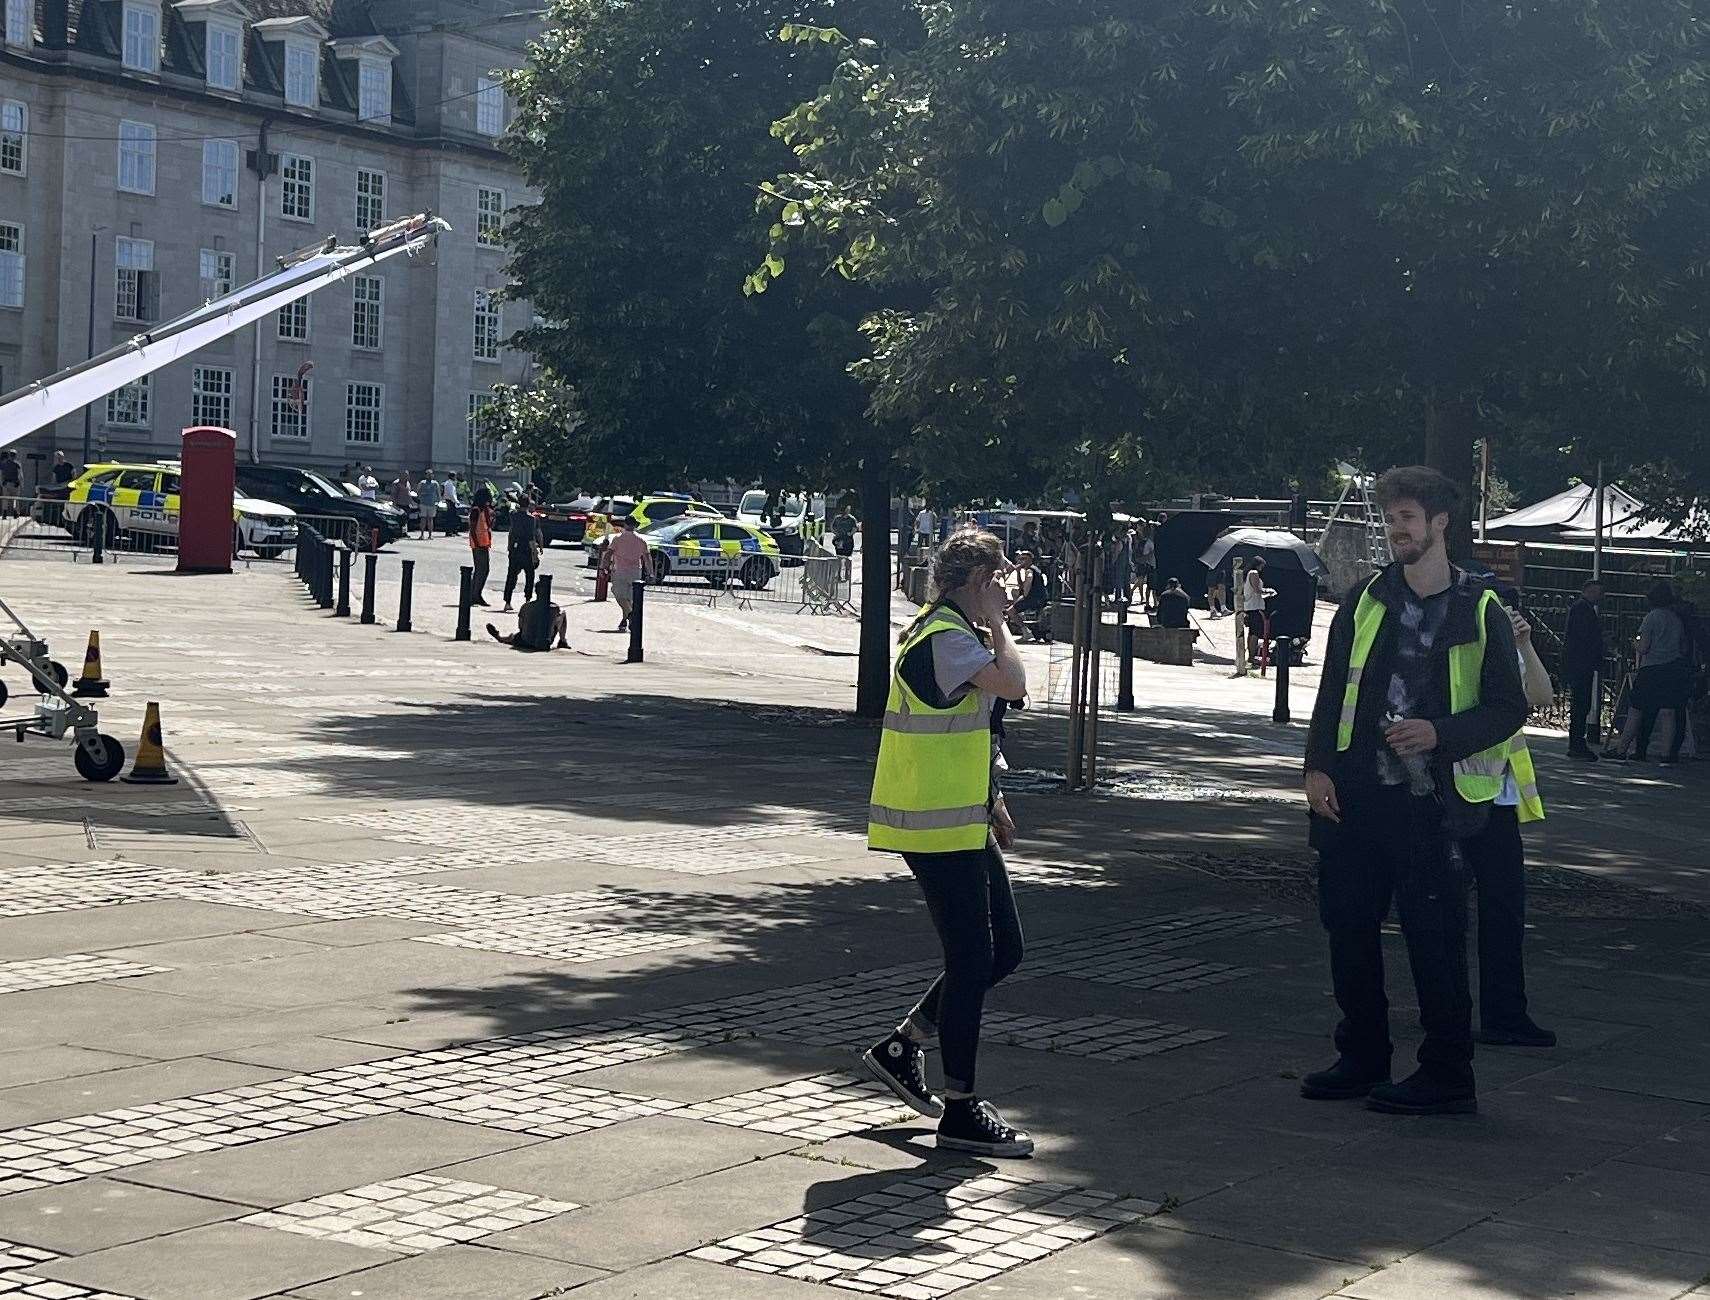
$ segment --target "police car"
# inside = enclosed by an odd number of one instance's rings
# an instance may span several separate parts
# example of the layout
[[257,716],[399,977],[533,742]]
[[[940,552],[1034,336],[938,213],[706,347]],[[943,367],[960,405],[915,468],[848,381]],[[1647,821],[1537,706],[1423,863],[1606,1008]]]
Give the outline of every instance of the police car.
[[[70,483],[61,521],[66,530],[86,544],[92,543],[98,529],[104,530],[104,544],[113,544],[126,534],[160,538],[175,544],[178,535],[180,473],[177,463],[143,464],[106,463],[92,465]],[[251,550],[263,558],[273,558],[295,545],[297,535],[295,511],[239,494],[234,495],[234,544],[238,550]]]
[[765,590],[783,567],[779,547],[765,532],[754,526],[730,520],[711,520],[691,516],[654,526],[641,534],[648,544],[658,582],[670,577],[702,577],[717,587],[736,581],[751,590]]
[[583,540],[590,567],[596,567],[604,557],[600,548],[618,529],[620,521],[626,517],[633,518],[640,530],[647,530],[686,516],[700,516],[706,518],[723,518],[722,512],[707,503],[683,494],[669,493],[655,493],[632,501],[626,498],[610,498],[599,503],[586,521]]

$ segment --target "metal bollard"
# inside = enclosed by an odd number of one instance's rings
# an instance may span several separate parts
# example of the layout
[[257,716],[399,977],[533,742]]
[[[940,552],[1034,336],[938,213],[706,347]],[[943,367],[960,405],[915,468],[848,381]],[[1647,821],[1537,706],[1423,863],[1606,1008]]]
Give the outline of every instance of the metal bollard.
[[334,613],[336,617],[349,617],[351,613],[350,598],[351,552],[347,547],[339,551],[339,565],[337,603]]
[[331,544],[323,541],[320,545],[317,566],[317,597],[320,608],[331,609],[334,603],[334,552]]
[[535,581],[535,587],[536,597],[544,603],[550,606],[553,580],[552,574],[540,574]]
[[92,563],[101,564],[105,562],[105,540],[106,528],[104,520],[97,516],[95,527],[91,530],[92,542]]
[[464,642],[471,640],[471,627],[470,622],[473,588],[473,567],[469,565],[460,567],[460,584],[458,617],[454,640]]
[[1133,689],[1133,671],[1135,626],[1124,622],[1118,626],[1119,648],[1119,668],[1117,710],[1121,712],[1135,712],[1135,703]]
[[401,565],[401,580],[399,602],[399,610],[395,630],[399,632],[408,632],[412,630],[412,597],[414,560],[404,559]]
[[376,623],[375,610],[377,579],[377,555],[370,551],[365,557],[364,584],[362,598],[362,609],[360,620],[361,624],[370,625]]
[[636,581],[632,587],[632,608],[629,620],[630,639],[626,663],[640,663],[644,662],[643,641],[643,619],[645,584],[641,581]]
[[1284,637],[1277,640],[1275,663],[1276,670],[1275,699],[1272,716],[1273,724],[1288,725],[1291,721],[1289,701],[1289,671],[1296,643],[1293,638]]

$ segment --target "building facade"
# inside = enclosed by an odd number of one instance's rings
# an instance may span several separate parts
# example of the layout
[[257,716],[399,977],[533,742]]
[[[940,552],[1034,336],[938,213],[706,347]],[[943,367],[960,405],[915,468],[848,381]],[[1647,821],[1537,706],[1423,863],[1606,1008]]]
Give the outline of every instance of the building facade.
[[[539,20],[485,0],[0,0],[0,393],[12,390],[122,342],[276,268],[278,260],[336,233],[340,244],[411,213],[434,212],[452,225],[434,249],[329,287],[97,403],[87,414],[90,460],[175,455],[183,427],[209,423],[235,431],[241,457],[318,467],[371,463],[378,472],[454,467],[494,474],[502,450],[474,436],[471,415],[497,383],[525,379],[529,361],[503,342],[533,318],[527,302],[501,300],[507,282],[501,232],[507,210],[534,200],[498,144],[511,110],[495,70],[519,65]],[[86,421],[81,414],[30,435],[20,450],[84,460]]]

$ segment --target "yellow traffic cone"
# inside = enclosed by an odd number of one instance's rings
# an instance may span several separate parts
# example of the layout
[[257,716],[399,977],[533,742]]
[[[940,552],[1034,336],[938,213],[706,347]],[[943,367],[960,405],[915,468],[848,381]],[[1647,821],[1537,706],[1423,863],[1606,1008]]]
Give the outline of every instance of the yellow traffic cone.
[[122,778],[123,782],[141,784],[178,784],[177,778],[170,775],[166,766],[158,703],[151,701],[147,706],[136,759],[131,772]]
[[88,645],[82,673],[73,685],[72,694],[77,697],[90,698],[105,698],[108,694],[109,683],[102,675],[99,634],[97,630],[92,630],[89,635]]

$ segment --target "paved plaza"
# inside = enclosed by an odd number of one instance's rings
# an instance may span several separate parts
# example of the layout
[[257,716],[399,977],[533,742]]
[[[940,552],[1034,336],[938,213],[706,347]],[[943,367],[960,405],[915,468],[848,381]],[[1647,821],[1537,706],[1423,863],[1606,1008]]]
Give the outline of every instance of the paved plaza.
[[[856,1071],[858,1051],[893,1025],[934,976],[936,944],[908,872],[861,840],[875,729],[851,719],[851,622],[681,599],[649,603],[647,663],[624,666],[612,605],[591,605],[573,554],[549,553],[575,650],[531,657],[484,640],[452,644],[446,588],[422,583],[415,634],[328,617],[279,566],[187,579],[146,564],[0,558],[3,593],[71,663],[98,627],[113,688],[102,724],[133,750],[147,701],[159,700],[176,786],[88,785],[73,775],[68,746],[8,743],[0,803],[0,1300],[340,1300],[885,1297],[1116,1300],[1710,1297],[1710,813],[1695,764],[1670,773],[1567,767],[1560,738],[1536,739],[1551,819],[1532,837],[1532,1006],[1562,1037],[1555,1051],[1479,1050],[1480,1115],[1409,1120],[1297,1097],[1299,1075],[1329,1063],[1333,1010],[1296,785],[1303,734],[1271,724],[1269,682],[1231,682],[1222,663],[1140,669],[1137,712],[1104,727],[1104,791],[1061,794],[1062,719],[1038,709],[1010,719],[1017,885],[1029,955],[988,1004],[980,1088],[1039,1143],[1032,1160],[986,1162],[934,1150],[931,1126]],[[1391,935],[1391,999],[1404,1058],[1418,1036],[1404,955]],[[1029,647],[1030,672],[1049,672],[1051,651]]]

